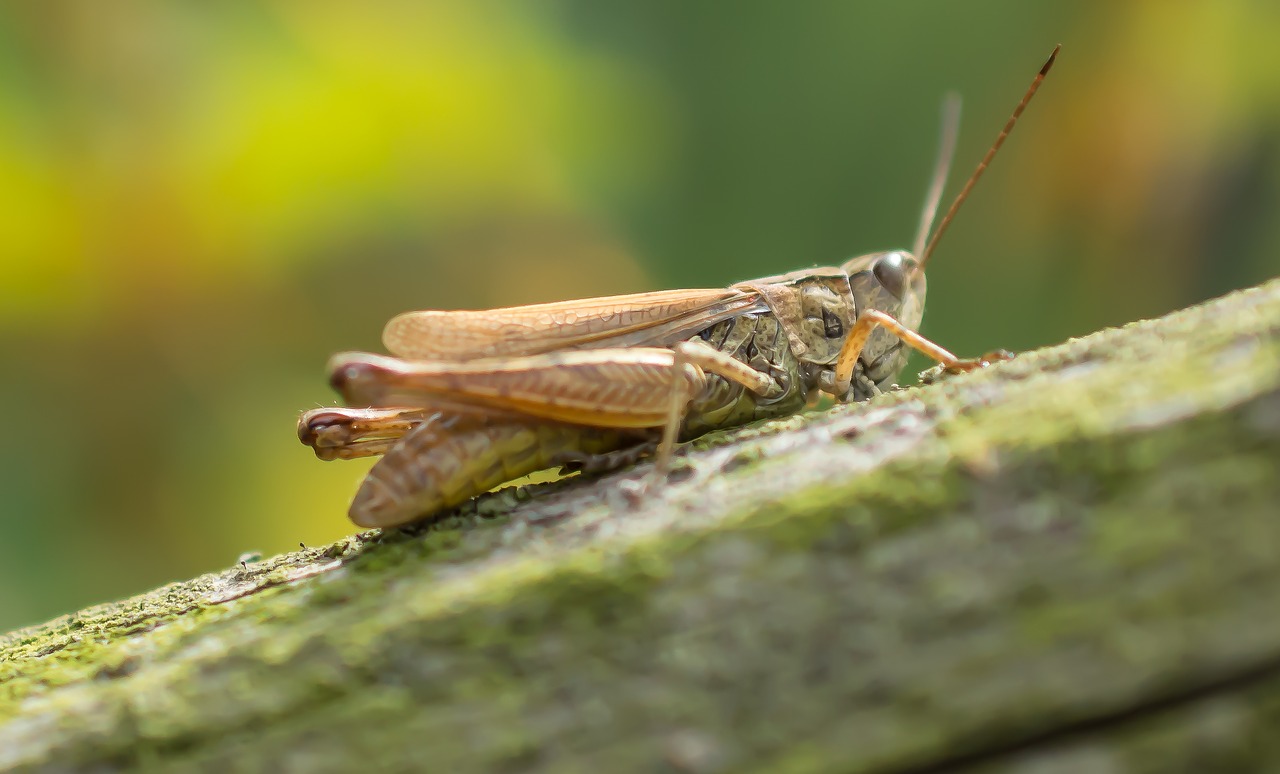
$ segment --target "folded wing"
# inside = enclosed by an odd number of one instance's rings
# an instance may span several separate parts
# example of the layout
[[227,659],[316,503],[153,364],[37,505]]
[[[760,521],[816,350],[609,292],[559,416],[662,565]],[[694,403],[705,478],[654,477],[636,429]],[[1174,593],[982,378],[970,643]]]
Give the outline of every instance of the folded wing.
[[747,289],[721,288],[670,290],[485,310],[440,311],[430,310],[403,313],[393,318],[384,328],[383,343],[390,352],[401,357],[417,360],[465,361],[484,358],[534,355],[562,350],[608,347],[669,346],[729,317],[767,308],[758,293]]

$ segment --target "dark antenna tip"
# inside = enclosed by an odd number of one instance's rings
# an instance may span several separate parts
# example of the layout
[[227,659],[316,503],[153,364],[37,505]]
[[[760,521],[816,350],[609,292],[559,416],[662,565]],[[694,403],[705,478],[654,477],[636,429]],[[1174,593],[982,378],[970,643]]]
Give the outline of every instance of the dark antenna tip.
[[948,228],[956,213],[1003,143],[1039,87],[1054,63],[1062,45],[1058,44],[1037,74],[1018,105],[991,147],[980,162],[940,222],[937,230],[929,240],[926,247],[918,257],[917,271],[922,271],[925,265],[934,251],[941,237]]
[[1046,75],[1053,65],[1062,46],[1062,44],[1057,44],[1050,56],[1039,72],[1039,76],[1042,77]]

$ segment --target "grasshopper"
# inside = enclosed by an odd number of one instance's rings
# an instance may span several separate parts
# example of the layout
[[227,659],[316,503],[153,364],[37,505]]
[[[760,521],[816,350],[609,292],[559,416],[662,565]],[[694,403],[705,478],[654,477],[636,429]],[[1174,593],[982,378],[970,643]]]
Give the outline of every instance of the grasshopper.
[[913,251],[894,250],[859,256],[837,267],[812,268],[715,289],[681,289],[486,310],[414,311],[395,316],[385,327],[382,341],[392,356],[356,352],[336,354],[329,363],[330,381],[349,407],[313,409],[299,417],[298,435],[322,460],[381,455],[352,500],[349,518],[362,527],[396,527],[461,503],[504,482],[557,465],[587,470],[610,469],[656,450],[655,476],[666,474],[675,444],[713,430],[798,412],[825,393],[840,401],[865,400],[889,388],[906,362],[909,347],[923,353],[951,373],[972,370],[1012,356],[1001,351],[975,359],[960,358],[915,332],[922,319],[926,286],[924,268],[943,233],[1049,71],[1060,49],[1055,48],[994,142],[929,239],[954,147],[959,103],[948,101],[938,161]]

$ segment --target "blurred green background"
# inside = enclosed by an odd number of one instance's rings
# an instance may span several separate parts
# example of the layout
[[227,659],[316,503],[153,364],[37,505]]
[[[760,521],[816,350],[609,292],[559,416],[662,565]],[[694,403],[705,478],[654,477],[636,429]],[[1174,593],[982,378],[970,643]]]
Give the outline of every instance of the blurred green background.
[[0,390],[8,439],[0,450],[0,631],[227,565],[248,550],[273,553],[351,533],[345,506],[367,464],[317,462],[293,435],[298,411],[332,402],[322,367],[334,350],[378,348],[382,322],[403,309],[481,307],[674,287],[713,286],[910,245],[935,150],[940,98],[954,88],[966,99],[953,191],[988,145],[1054,43],[1065,44],[1058,66],[931,263],[926,333],[961,353],[1028,348],[1183,306],[1276,275],[1280,259],[1280,5],[1268,0],[1223,0],[1211,3],[977,0],[962,3],[746,2],[346,2],[275,0],[213,3],[19,0],[0,7]]

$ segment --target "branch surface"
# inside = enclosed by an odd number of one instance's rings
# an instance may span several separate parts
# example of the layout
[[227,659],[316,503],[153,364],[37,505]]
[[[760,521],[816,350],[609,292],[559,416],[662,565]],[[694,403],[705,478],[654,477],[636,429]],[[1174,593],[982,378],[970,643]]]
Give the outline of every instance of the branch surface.
[[713,435],[691,445],[667,485],[635,502],[624,490],[648,471],[647,464],[596,480],[573,480],[484,496],[428,529],[358,534],[344,541],[225,570],[0,637],[0,768],[345,770],[415,766],[442,771],[793,771],[910,772],[974,770],[1211,771],[1280,767],[1280,386],[1280,281],[1163,317],[1067,342],[970,375],[848,406]]

